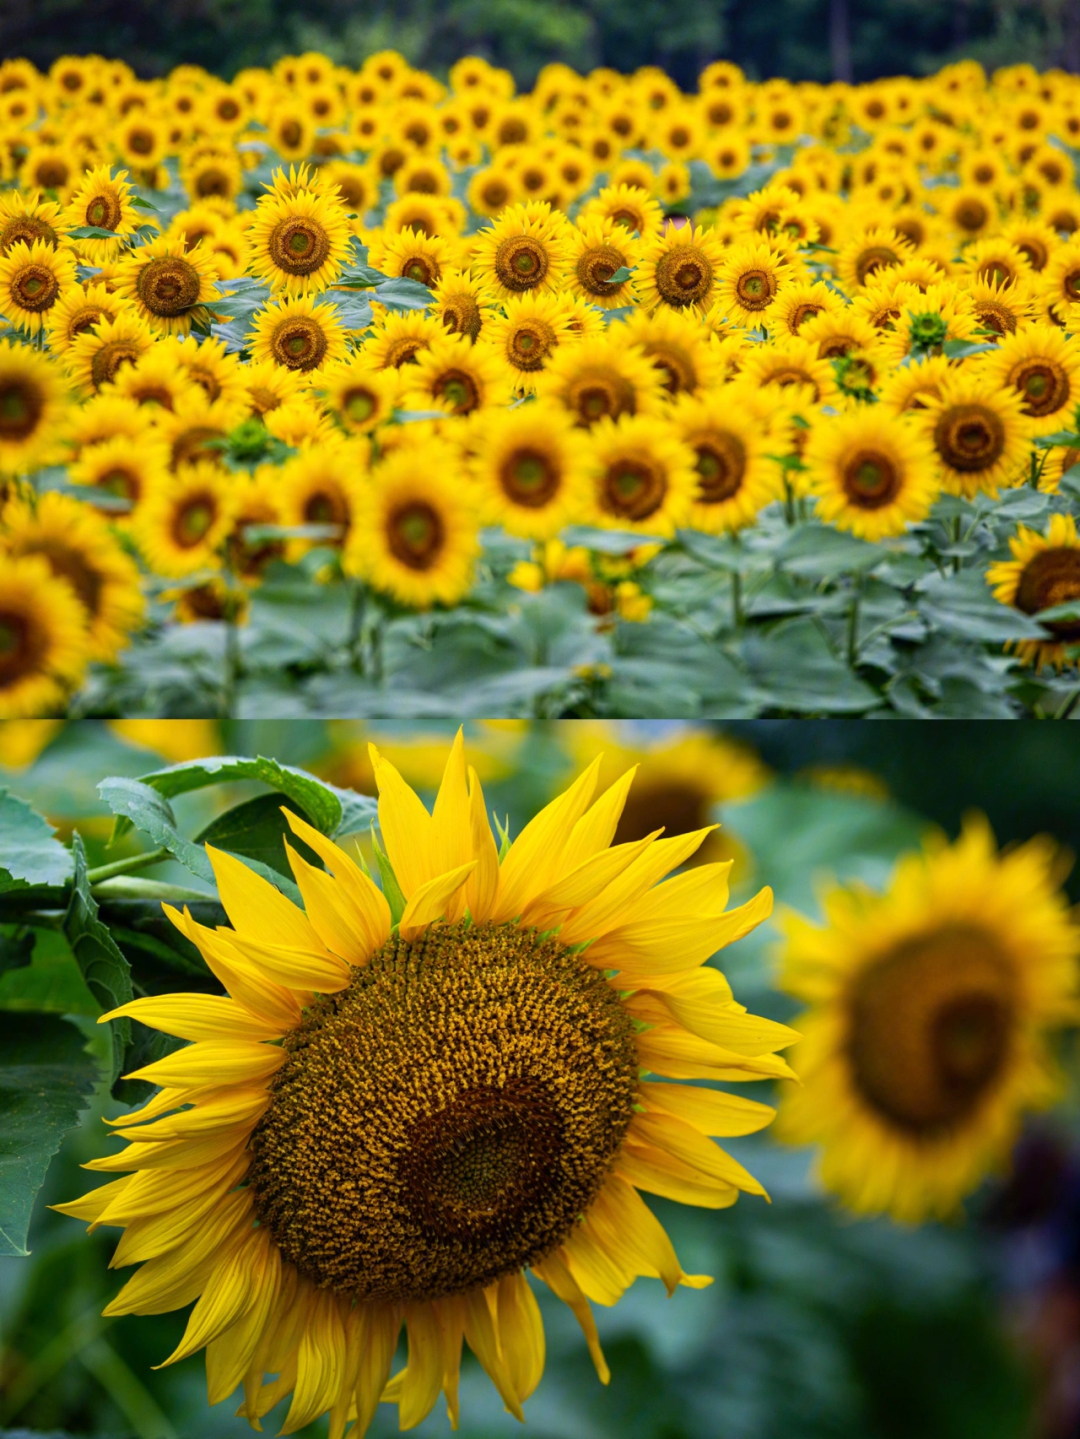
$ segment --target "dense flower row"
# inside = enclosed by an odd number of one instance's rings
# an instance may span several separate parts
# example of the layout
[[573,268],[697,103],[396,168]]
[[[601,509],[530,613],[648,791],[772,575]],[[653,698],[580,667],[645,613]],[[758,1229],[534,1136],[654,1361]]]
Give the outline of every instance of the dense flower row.
[[[537,544],[510,577],[520,590],[579,580],[596,614],[649,618],[648,562],[680,532],[738,533],[775,505],[874,541],[918,534],[942,493],[971,498],[1026,484],[1051,496],[1049,531],[1022,530],[988,577],[999,600],[1032,616],[1080,596],[1080,552],[1069,495],[1080,358],[1072,332],[1080,296],[1080,214],[1070,147],[1080,132],[1080,83],[1018,66],[987,81],[976,65],[861,87],[750,84],[727,62],[709,66],[691,97],[654,69],[629,77],[548,67],[530,95],[515,96],[509,75],[472,58],[453,66],[449,88],[388,52],[349,72],[314,54],[222,81],[186,66],[153,83],[100,58],[59,60],[46,78],[18,60],[0,69],[0,308],[10,332],[0,343],[0,545],[0,715],[44,713],[61,705],[91,661],[113,662],[146,616],[239,621],[270,562],[325,549],[321,582],[341,575],[404,608],[458,605],[474,588],[484,526]],[[1060,615],[1020,652],[1032,664],[1067,662],[1080,626]],[[562,541],[569,525],[625,535],[624,553]]]

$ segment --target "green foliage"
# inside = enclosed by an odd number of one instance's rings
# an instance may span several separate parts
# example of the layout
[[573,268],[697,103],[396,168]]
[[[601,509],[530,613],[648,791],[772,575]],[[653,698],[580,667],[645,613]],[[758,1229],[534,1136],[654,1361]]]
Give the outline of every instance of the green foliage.
[[55,831],[51,825],[28,805],[4,789],[0,789],[0,893],[31,885],[61,885],[71,874],[71,857],[54,837]]
[[[128,1003],[133,998],[130,965],[115,943],[107,927],[98,917],[98,904],[91,892],[83,840],[77,831],[73,837],[74,878],[69,902],[62,921],[62,929],[74,955],[87,987],[104,1012]],[[130,1040],[130,1020],[122,1018],[112,1023],[113,1050],[110,1080],[115,1080],[122,1070],[125,1051]]]
[[75,1126],[97,1075],[95,1062],[85,1052],[83,1039],[77,1029],[57,1016],[43,1014],[21,1015],[0,1012],[0,1255],[26,1255],[28,1229],[34,1201],[49,1165],[65,1135]]

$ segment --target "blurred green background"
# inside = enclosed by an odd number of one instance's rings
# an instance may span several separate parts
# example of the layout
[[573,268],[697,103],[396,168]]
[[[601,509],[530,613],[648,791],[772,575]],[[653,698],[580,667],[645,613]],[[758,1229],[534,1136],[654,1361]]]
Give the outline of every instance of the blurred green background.
[[[725,1143],[770,1189],[772,1205],[744,1195],[732,1211],[696,1211],[653,1200],[687,1270],[716,1275],[713,1287],[665,1298],[659,1282],[641,1279],[615,1309],[595,1311],[614,1378],[601,1388],[569,1311],[540,1295],[549,1339],[546,1376],[525,1410],[532,1439],[1057,1439],[1080,1435],[1080,1118],[1073,1098],[1030,1126],[1008,1181],[987,1183],[961,1223],[912,1229],[849,1218],[825,1200],[814,1182],[811,1153],[779,1148],[765,1135]],[[721,822],[739,879],[736,900],[769,882],[782,902],[813,911],[816,885],[830,874],[885,885],[893,860],[935,824],[954,836],[965,809],[984,809],[1003,844],[1048,831],[1073,850],[1080,848],[1080,753],[1066,727],[767,722],[698,729],[659,723],[572,722],[475,724],[466,733],[491,808],[509,815],[513,833],[600,747],[642,762],[645,779],[694,733],[714,736],[718,752],[706,805]],[[102,1116],[124,1112],[100,1088],[81,1126],[65,1143],[34,1209],[29,1258],[0,1258],[0,1434],[80,1434],[112,1439],[224,1439],[250,1432],[229,1401],[207,1410],[202,1356],[154,1372],[183,1331],[184,1315],[99,1319],[122,1277],[106,1268],[117,1231],[86,1236],[82,1225],[44,1207],[93,1186],[77,1165],[104,1151]],[[140,775],[167,762],[213,753],[265,754],[361,789],[371,783],[362,742],[373,736],[429,799],[451,729],[323,723],[97,722],[0,725],[0,783],[29,801],[66,835],[77,825],[94,865],[105,861],[110,821],[94,787],[106,774]],[[0,974],[0,1023],[15,1024],[29,1008],[66,1012],[91,1036],[96,1006],[59,945],[38,947],[32,967]],[[775,934],[767,926],[718,956],[739,1000],[757,1011],[788,1019],[793,1006],[770,985]],[[462,1434],[470,1439],[499,1439],[519,1431],[470,1357],[462,1374]],[[235,784],[183,797],[174,806],[187,834],[256,788]],[[416,1433],[424,1439],[450,1433],[441,1403]],[[396,1408],[382,1408],[371,1431],[381,1439],[395,1431]],[[179,867],[164,866],[155,876],[193,883]],[[284,1408],[264,1422],[274,1434]],[[325,1436],[325,1420],[303,1433]]]
[[541,64],[562,60],[583,71],[602,64],[626,71],[643,64],[661,64],[689,89],[703,65],[720,56],[733,59],[757,80],[780,74],[794,80],[867,79],[903,73],[923,74],[965,54],[992,67],[1020,62],[1080,69],[1080,18],[1075,0],[466,0],[324,0],[316,7],[303,0],[6,0],[0,11],[0,57],[24,54],[45,68],[60,54],[93,52],[124,58],[143,76],[161,73],[179,62],[197,63],[228,77],[244,65],[271,63],[282,54],[316,48],[351,66],[386,45],[400,49],[410,61],[442,74],[462,53],[479,53],[513,71],[520,85],[530,85]]

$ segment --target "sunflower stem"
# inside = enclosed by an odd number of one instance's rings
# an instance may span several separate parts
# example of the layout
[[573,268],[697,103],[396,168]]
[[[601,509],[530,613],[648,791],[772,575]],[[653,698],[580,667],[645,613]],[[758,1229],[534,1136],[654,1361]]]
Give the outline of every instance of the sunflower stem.
[[848,665],[854,668],[857,662],[859,649],[858,632],[860,613],[862,578],[861,572],[852,576],[852,597],[848,617],[847,648]]
[[790,482],[785,474],[783,482],[785,491],[785,518],[787,525],[792,527],[796,524],[795,502],[794,493]]
[[1080,701],[1080,687],[1071,693],[1054,713],[1052,717],[1056,720],[1069,720]]
[[366,591],[361,581],[353,579],[351,583],[349,633],[348,638],[348,649],[353,670],[362,676],[365,670],[362,640],[366,606]]
[[738,630],[743,626],[744,618],[742,600],[741,573],[737,571],[732,571],[731,578],[732,611],[733,627]]
[[103,865],[88,871],[87,882],[92,885],[115,876],[132,874],[140,870],[160,863],[172,857],[168,848],[160,848],[155,850],[138,854]]
[[230,718],[234,707],[237,681],[239,673],[239,640],[237,620],[238,604],[234,602],[231,573],[226,569],[225,581],[226,586],[224,666],[220,702],[220,713],[222,718]]

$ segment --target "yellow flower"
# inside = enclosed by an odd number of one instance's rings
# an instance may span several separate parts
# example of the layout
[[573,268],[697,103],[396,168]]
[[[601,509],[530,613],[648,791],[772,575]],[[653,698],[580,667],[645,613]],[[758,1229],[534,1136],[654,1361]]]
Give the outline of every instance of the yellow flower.
[[6,254],[12,245],[20,242],[31,246],[38,240],[56,248],[59,239],[58,230],[61,207],[58,203],[45,199],[36,191],[25,194],[18,190],[0,191],[0,255]]
[[160,575],[180,577],[206,569],[221,568],[220,550],[232,524],[233,497],[230,476],[215,464],[202,460],[186,465],[155,484],[140,502],[132,523],[132,534],[149,568]]
[[555,399],[575,415],[579,425],[592,425],[604,418],[655,412],[662,408],[664,394],[659,373],[639,347],[622,341],[617,330],[609,330],[604,336],[585,340],[574,346],[566,346],[538,378],[538,395]]
[[81,681],[87,662],[85,612],[68,582],[56,578],[45,560],[37,556],[14,558],[4,556],[0,568],[0,718],[7,720],[41,716],[61,707],[68,693]]
[[670,224],[662,233],[644,241],[634,282],[642,305],[650,309],[662,304],[677,310],[688,309],[701,312],[709,308],[716,297],[721,268],[725,257],[720,245],[707,229],[697,229],[688,224],[680,228]]
[[14,559],[36,555],[46,562],[54,576],[69,585],[86,614],[86,655],[93,660],[112,662],[145,617],[137,567],[112,534],[106,522],[80,501],[51,491],[39,496],[33,506],[24,501],[13,501],[4,509],[0,526],[0,543]]
[[476,514],[470,489],[461,481],[461,463],[452,445],[433,437],[418,445],[394,451],[375,469],[358,502],[357,516],[344,562],[347,569],[409,609],[426,609],[435,604],[453,605],[462,599],[472,586],[474,563],[479,551]]
[[530,291],[546,291],[559,289],[570,257],[569,222],[544,201],[528,201],[507,207],[494,224],[477,234],[472,268],[485,286],[496,296],[505,299]]
[[296,296],[323,292],[338,279],[348,257],[350,236],[345,206],[336,198],[306,188],[291,194],[272,191],[258,202],[246,238],[251,248],[250,269],[252,274],[268,283],[275,292]]
[[483,331],[485,325],[496,315],[497,310],[491,298],[473,278],[469,271],[449,268],[442,271],[438,280],[433,286],[433,301],[430,309],[432,318],[440,319],[449,333],[463,335],[475,342]]
[[38,335],[50,318],[53,308],[66,292],[76,287],[75,261],[73,256],[50,245],[47,241],[38,240],[29,245],[21,241],[11,244],[0,260],[0,312],[14,326],[34,336]]
[[835,403],[838,397],[837,383],[831,359],[822,357],[818,342],[812,337],[782,335],[770,344],[758,344],[747,355],[740,369],[740,376],[759,386],[773,386],[781,389],[796,386],[807,386],[815,404]]
[[[1045,536],[1022,525],[1008,542],[1014,559],[991,564],[986,579],[998,601],[1038,618],[1039,612],[1080,599],[1080,540],[1073,515],[1052,514]],[[1043,622],[1050,635],[1044,640],[1024,640],[1011,645],[1022,661],[1038,669],[1051,663],[1059,670],[1067,663],[1075,666],[1077,660],[1068,656],[1068,648],[1080,642],[1080,623],[1062,620]]]
[[49,358],[11,340],[0,343],[0,474],[26,474],[51,459],[62,434],[62,423],[66,408],[66,388],[55,366]]
[[950,493],[972,497],[981,490],[994,496],[1000,486],[1020,484],[1026,477],[1029,427],[1024,417],[1021,396],[986,373],[975,369],[946,374],[941,380],[938,399],[928,397],[918,418],[937,453],[943,488]]
[[372,246],[369,252],[369,262],[376,269],[387,275],[404,277],[433,288],[440,280],[444,271],[450,271],[457,246],[437,235],[429,237],[411,229],[405,229],[395,234],[387,235],[382,242]]
[[347,354],[345,332],[332,305],[318,304],[309,296],[273,301],[256,314],[250,338],[252,358],[256,361],[270,360],[287,369],[305,373],[322,368]]
[[731,247],[724,255],[718,278],[717,301],[722,311],[734,323],[750,328],[769,324],[771,307],[781,287],[794,278],[786,256],[764,240],[747,240]]
[[170,337],[160,339],[131,362],[124,364],[116,371],[111,383],[115,392],[129,398],[146,410],[148,418],[152,418],[157,408],[173,412],[183,395],[191,394],[196,382],[181,361],[181,339]]
[[534,291],[504,301],[502,315],[495,315],[485,325],[482,345],[491,347],[515,385],[524,394],[535,392],[537,375],[548,366],[561,345],[572,339],[573,302],[568,296]]
[[203,312],[207,303],[217,298],[216,274],[212,262],[199,245],[187,251],[183,239],[160,237],[131,251],[118,263],[116,283],[117,293],[131,301],[136,314],[154,330],[166,334],[189,334],[193,320]]
[[582,432],[563,408],[544,402],[510,409],[485,412],[475,440],[472,469],[478,486],[483,522],[502,525],[510,534],[541,540],[552,538],[584,512],[590,498],[587,477],[588,448]]
[[586,202],[579,218],[583,220],[596,219],[622,227],[645,240],[660,234],[663,222],[663,210],[650,192],[628,184],[612,184],[600,190],[597,196]]
[[687,525],[702,532],[716,534],[751,526],[764,506],[782,496],[779,471],[771,456],[770,409],[757,387],[741,383],[701,395],[681,394],[669,414],[674,430],[693,453],[697,489]]
[[154,489],[168,483],[169,449],[154,432],[141,431],[133,435],[119,434],[84,447],[77,461],[71,464],[69,473],[73,483],[100,489],[106,493],[129,501],[133,511],[144,497]]
[[509,397],[512,384],[495,351],[483,345],[474,345],[462,335],[448,335],[444,333],[443,337],[432,342],[402,374],[403,394],[400,405],[403,409],[426,410],[436,409],[453,416],[465,416],[485,407],[504,403]]
[[377,369],[360,356],[351,356],[326,368],[321,377],[319,388],[327,406],[345,430],[355,433],[367,433],[391,417],[401,390],[401,375],[396,369]]
[[682,441],[676,428],[658,417],[624,415],[619,420],[601,419],[590,431],[589,469],[593,488],[593,506],[597,523],[606,527],[666,537],[672,537],[677,527],[688,525],[697,490],[694,452]]
[[869,541],[903,533],[907,525],[925,519],[939,491],[933,448],[923,432],[905,416],[883,413],[878,405],[817,422],[811,431],[804,453],[807,487],[818,500],[817,512],[823,520]]
[[140,212],[131,202],[131,187],[127,180],[127,171],[121,170],[114,176],[110,165],[102,165],[87,171],[74,189],[60,220],[63,230],[89,227],[111,231],[121,239],[78,239],[73,242],[77,250],[93,265],[115,258],[123,247],[125,238],[133,235],[141,225],[153,222],[150,212]]
[[569,235],[570,249],[570,265],[568,273],[568,288],[570,293],[604,309],[618,308],[637,302],[634,276],[612,282],[611,277],[622,269],[635,270],[641,255],[640,242],[615,220],[583,213]]
[[777,1124],[778,1137],[794,1144],[821,1144],[820,1175],[825,1187],[858,1214],[886,1213],[907,1224],[951,1215],[985,1175],[1005,1167],[1024,1112],[1051,1103],[1059,1086],[1047,1039],[1050,1028],[1075,1021],[1078,932],[1057,885],[1058,862],[1051,842],[1039,838],[999,856],[985,819],[973,816],[954,846],[939,841],[900,860],[887,893],[837,885],[823,896],[823,927],[790,912],[780,920],[786,937],[782,985],[811,1006],[797,1021],[803,1036],[792,1061],[803,1085],[785,1096]]
[[416,360],[420,353],[445,336],[448,328],[433,315],[414,311],[400,313],[386,310],[375,322],[361,349],[365,362],[376,368],[389,368],[398,369]]
[[362,443],[335,438],[329,442],[301,453],[287,462],[280,472],[277,496],[284,524],[291,526],[318,525],[330,527],[332,533],[315,540],[290,541],[289,558],[294,561],[314,546],[329,546],[340,549],[347,544],[357,519],[362,492],[368,487],[366,453]]
[[896,230],[876,225],[872,225],[854,235],[842,245],[836,259],[837,273],[844,287],[850,295],[865,286],[872,276],[877,277],[881,271],[900,264],[914,253],[914,248],[910,241]]
[[707,330],[703,330],[697,313],[682,312],[667,306],[663,306],[649,313],[640,312],[629,317],[622,332],[628,340],[642,348],[659,375],[665,392],[669,397],[707,392],[722,383],[724,366],[722,352]]
[[64,354],[70,350],[76,338],[85,331],[93,328],[103,320],[114,320],[130,308],[128,303],[109,291],[104,285],[91,283],[85,287],[74,285],[63,291],[46,315],[45,326],[50,347],[57,353]]
[[1046,324],[1033,324],[1005,337],[993,352],[982,358],[981,367],[1000,384],[1011,387],[1021,396],[1023,413],[1030,418],[1035,432],[1048,432],[1058,429],[1065,414],[1076,406],[1080,393],[1080,352],[1075,339],[1067,339],[1056,327]]
[[[398,1403],[402,1423],[419,1423],[444,1387],[454,1424],[462,1340],[466,1340],[515,1416],[542,1376],[543,1330],[528,1269],[578,1317],[602,1380],[609,1378],[586,1295],[614,1304],[639,1273],[699,1287],[708,1280],[686,1274],[639,1189],[717,1209],[762,1186],[708,1137],[763,1128],[772,1110],[739,1096],[639,1076],[749,1079],[790,1073],[775,1052],[797,1038],[787,1027],[746,1014],[706,956],[752,929],[772,908],[769,890],[726,913],[728,865],[705,866],[657,885],[699,848],[704,832],[610,849],[632,776],[624,776],[593,805],[596,765],[525,827],[500,863],[477,776],[466,767],[460,735],[453,745],[432,815],[374,749],[382,835],[404,907],[397,925],[387,900],[345,852],[294,815],[288,823],[328,866],[329,875],[291,854],[306,914],[228,853],[208,849],[233,929],[209,930],[171,909],[168,913],[225,979],[233,997],[186,995],[133,1001],[123,1012],[196,1038],[192,1046],[137,1072],[168,1087],[119,1132],[138,1147],[93,1166],[152,1162],[61,1208],[83,1220],[131,1224],[119,1262],[150,1234],[157,1253],[108,1307],[116,1315],[176,1303],[170,1272],[196,1274],[185,1295],[200,1299],[173,1361],[209,1343],[211,1403],[247,1379],[243,1412],[256,1424],[290,1387],[289,1433],[328,1411],[356,1415],[355,1439],[362,1439],[380,1399]],[[410,1363],[389,1379],[402,1323],[408,1336]],[[290,1333],[280,1356],[267,1345],[286,1315]],[[173,1169],[151,1167],[162,1142],[169,1144]],[[268,1357],[277,1358],[283,1380],[263,1382]],[[373,1146],[395,1157],[390,1166],[372,1161]]]

